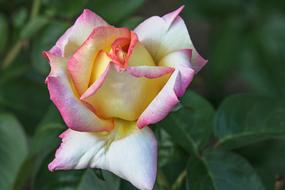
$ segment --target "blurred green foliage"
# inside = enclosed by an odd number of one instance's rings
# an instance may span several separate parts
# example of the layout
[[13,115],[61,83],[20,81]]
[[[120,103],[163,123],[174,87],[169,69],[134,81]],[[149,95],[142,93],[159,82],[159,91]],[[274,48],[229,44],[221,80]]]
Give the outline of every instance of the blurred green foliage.
[[145,18],[154,15],[160,15],[175,9],[182,4],[186,5],[183,15],[188,27],[193,41],[197,48],[210,62],[196,77],[191,87],[179,104],[167,118],[153,127],[159,143],[159,166],[155,190],[285,190],[285,100],[285,47],[285,1],[239,0],[160,0],[156,1],[146,0],[76,0],[72,1],[62,0],[0,0],[0,190],[7,190],[55,190],[66,189],[87,190],[95,189],[130,190],[135,188],[125,181],[108,172],[92,169],[50,173],[47,169],[47,165],[51,160],[60,141],[57,137],[65,128],[57,110],[50,102],[47,89],[44,83],[45,78],[49,72],[48,62],[42,58],[41,52],[52,47],[58,38],[74,21],[84,8],[89,8],[100,15],[113,25],[133,28]]

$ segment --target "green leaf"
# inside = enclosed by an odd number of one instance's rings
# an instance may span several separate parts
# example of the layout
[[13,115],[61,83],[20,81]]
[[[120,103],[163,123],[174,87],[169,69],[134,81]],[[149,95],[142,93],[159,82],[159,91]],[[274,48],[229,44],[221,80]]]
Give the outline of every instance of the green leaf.
[[92,169],[83,170],[75,171],[62,171],[50,172],[47,168],[48,164],[54,155],[52,154],[46,158],[38,172],[34,181],[33,190],[60,190],[64,189],[73,190],[118,190],[120,183],[119,178],[108,172],[103,171],[104,181],[98,178]]
[[277,137],[281,135],[285,135],[285,103],[280,100],[253,95],[238,95],[232,96],[226,99],[219,108],[216,115],[214,128],[215,134],[218,139],[218,144],[216,145],[226,148],[235,148],[239,147],[255,142],[266,139],[271,138]]
[[158,166],[160,168],[158,174],[157,187],[161,188],[165,188],[168,189],[168,188],[176,179],[179,174],[184,170],[187,163],[188,159],[189,156],[187,152],[179,146],[173,142],[172,143],[171,138],[169,134],[162,128],[158,128],[158,126],[156,126],[156,136],[159,143],[158,154],[159,155]]
[[210,104],[204,99],[195,93],[190,91],[189,91],[182,97],[180,106],[175,110],[165,119],[158,124],[165,129],[172,138],[174,142],[178,144],[190,153],[197,152],[199,147],[203,146],[208,142],[209,138],[212,134],[212,125],[214,113],[214,110]]
[[58,137],[66,128],[63,123],[57,110],[52,104],[49,109],[41,121],[31,141],[31,145],[30,158],[32,159],[36,158],[36,162],[40,165],[45,158],[53,151],[58,147],[61,141]]
[[5,18],[1,13],[0,16],[0,35],[1,33],[0,38],[0,53],[1,53],[5,50],[5,46],[8,39],[8,26],[7,22]]
[[[59,190],[63,189],[76,190],[99,190],[103,189],[110,190],[115,190],[119,188],[119,179],[111,174],[107,172],[102,172],[102,176],[98,177],[96,172],[99,170],[92,169],[77,171],[60,171],[52,172],[48,171],[48,165],[54,157],[56,148],[60,146],[60,138],[57,137],[67,128],[63,126],[62,120],[55,106],[51,106],[48,111],[43,118],[31,142],[32,146],[31,147],[30,158],[34,160],[34,164],[30,167],[33,167],[33,189],[38,190]],[[105,180],[99,178],[101,177]]]
[[60,139],[56,137],[66,129],[64,127],[60,118],[59,119],[59,114],[55,107],[51,106],[40,123],[36,130],[35,134],[31,140],[31,146],[29,154],[27,158],[22,166],[21,170],[17,178],[16,187],[15,185],[14,190],[21,190],[25,184],[27,184],[30,179],[33,178],[38,171],[43,161],[52,151],[56,149],[60,143]]
[[187,182],[189,190],[193,189],[198,190],[248,190],[265,190],[263,185],[255,171],[247,161],[242,157],[236,154],[217,150],[212,150],[214,151],[207,152],[204,157],[200,158],[192,158],[189,163],[188,171],[188,175]]
[[44,83],[44,79],[41,79],[43,83],[39,83],[24,76],[20,76],[22,77],[14,78],[11,80],[7,80],[1,84],[1,78],[0,81],[0,105],[6,110],[10,112],[14,113],[21,122],[25,128],[25,129],[28,134],[32,134],[34,131],[34,129],[38,123],[44,115],[50,103],[47,89]]
[[49,64],[47,60],[43,58],[42,53],[45,50],[47,50],[51,48],[56,42],[59,37],[63,34],[67,27],[67,24],[62,22],[53,22],[49,24],[33,42],[32,50],[31,54],[32,58],[32,63],[35,69],[45,76],[47,76],[50,70],[50,68]]
[[277,138],[279,139],[268,140],[256,143],[249,145],[238,150],[240,154],[241,154],[249,160],[253,165],[256,169],[263,182],[266,187],[267,190],[275,190],[275,183],[278,177],[278,175],[280,179],[283,176],[285,176],[285,167],[284,163],[285,155],[285,138]]
[[125,18],[127,17],[137,10],[144,2],[144,0],[118,0],[114,1],[110,0],[98,0],[98,1],[90,3],[90,6],[94,7],[94,11],[100,15],[109,22],[113,24],[120,21]]
[[25,39],[29,38],[34,35],[40,30],[47,24],[48,24],[49,20],[47,18],[39,16],[36,17],[29,22],[23,29],[20,34],[20,37],[21,39]]
[[24,161],[28,153],[28,149],[27,140],[23,130],[20,124],[14,116],[7,114],[1,113],[0,116],[0,177],[0,190],[11,190],[13,187],[22,164]]

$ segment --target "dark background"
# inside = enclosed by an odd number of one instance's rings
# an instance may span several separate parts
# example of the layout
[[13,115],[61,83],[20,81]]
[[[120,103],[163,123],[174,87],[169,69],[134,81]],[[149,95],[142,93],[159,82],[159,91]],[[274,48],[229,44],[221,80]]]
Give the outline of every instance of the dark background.
[[60,189],[68,190],[111,189],[134,189],[131,185],[107,172],[93,169],[77,171],[49,173],[46,166],[51,160],[59,143],[57,136],[65,127],[57,111],[51,103],[44,81],[49,72],[48,62],[42,57],[41,52],[52,47],[58,38],[74,21],[84,8],[88,8],[105,18],[112,25],[132,28],[145,19],[154,15],[162,15],[176,9],[181,5],[186,5],[182,15],[186,23],[193,43],[202,56],[209,61],[205,68],[197,75],[185,97],[181,100],[181,108],[174,112],[165,120],[153,127],[158,138],[160,147],[158,176],[155,190],[181,189],[202,190],[248,190],[257,189],[278,190],[285,189],[284,181],[285,171],[285,106],[284,102],[285,88],[285,1],[279,0],[155,0],[32,0],[0,0],[0,190],[21,189],[47,190]]

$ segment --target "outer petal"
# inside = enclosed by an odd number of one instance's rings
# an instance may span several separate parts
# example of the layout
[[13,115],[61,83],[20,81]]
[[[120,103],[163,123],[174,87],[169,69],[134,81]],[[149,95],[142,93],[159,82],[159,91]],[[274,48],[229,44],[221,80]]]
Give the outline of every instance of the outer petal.
[[165,118],[169,112],[173,109],[175,105],[179,102],[178,97],[182,97],[185,91],[192,80],[195,73],[196,72],[192,69],[192,65],[190,64],[191,50],[180,50],[182,51],[177,51],[169,54],[160,60],[159,66],[166,66],[171,67],[175,69],[174,73],[171,76],[167,83],[159,93],[140,116],[137,122],[138,128],[142,128],[147,125],[156,123]]
[[73,26],[72,26],[65,32],[63,36],[61,36],[54,47],[49,50],[50,53],[59,56],[66,57],[70,57],[75,51],[87,38],[93,30],[96,27],[103,26],[107,26],[108,24],[100,17],[91,11],[87,9],[86,8],[83,12],[77,19]]
[[47,77],[46,81],[49,91],[51,100],[52,100],[59,110],[64,120],[68,127],[74,130],[79,131],[108,131],[112,129],[113,125],[112,121],[106,120],[101,119],[98,117],[83,104],[79,99],[76,92],[72,86],[72,83],[69,78],[66,72],[66,59],[59,57],[53,55],[45,51],[45,56],[49,59],[51,67],[51,74]]
[[76,52],[72,56],[68,62],[68,70],[74,82],[76,88],[81,95],[88,87],[89,82],[91,75],[94,62],[98,53],[102,50],[107,52],[109,51],[114,40],[118,38],[130,38],[130,31],[125,28],[115,28],[110,26],[101,27],[95,28],[88,38]]
[[[144,190],[152,190],[155,181],[157,166],[157,143],[155,137],[150,129],[147,126],[143,129],[137,129],[134,122],[132,124],[135,129],[130,135],[115,141],[110,144],[110,139],[112,135],[107,136],[97,135],[95,133],[79,132],[68,130],[61,135],[62,143],[56,152],[55,159],[49,165],[49,170],[53,171],[56,170],[81,169],[86,167],[97,168],[108,170],[128,181],[138,188]],[[131,126],[122,126],[126,128]]]
[[195,66],[196,72],[197,72],[205,65],[207,61],[202,58],[195,49],[193,45],[188,32],[185,24],[182,18],[177,15],[182,11],[183,7],[180,8],[162,17],[155,16],[150,18],[146,20],[138,26],[135,30],[141,43],[145,46],[154,58],[156,62],[159,62],[161,58],[167,55],[168,53],[182,49],[193,49],[193,55],[191,59],[192,64],[198,66]]
[[[113,64],[111,64],[107,75],[101,75],[106,77],[102,86],[99,86],[96,82],[92,85],[89,88],[81,97],[80,99],[92,105],[96,109],[96,113],[102,117],[107,118],[119,118],[131,121],[135,121],[143,111],[163,87],[168,79],[170,74],[174,70],[170,68],[160,67],[157,68],[153,66],[153,67],[134,68],[123,71],[117,70]],[[148,76],[150,78],[145,78]],[[144,72],[148,71],[148,73]]]

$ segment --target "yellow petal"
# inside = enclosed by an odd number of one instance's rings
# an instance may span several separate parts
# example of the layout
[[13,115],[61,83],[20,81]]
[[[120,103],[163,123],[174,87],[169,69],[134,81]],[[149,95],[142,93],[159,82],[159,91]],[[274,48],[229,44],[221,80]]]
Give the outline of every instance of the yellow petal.
[[101,51],[100,51],[96,57],[93,68],[90,80],[89,85],[93,84],[94,82],[95,81],[103,74],[111,60],[106,53],[107,52]]
[[155,66],[155,62],[153,60],[151,56],[144,46],[139,42],[135,45],[133,52],[128,61],[128,66],[143,66],[141,65],[148,66]]
[[124,119],[130,121],[135,121],[148,105],[154,98],[162,88],[168,79],[171,73],[166,73],[166,74],[156,78],[135,77],[126,71],[117,71],[113,64],[109,66],[110,68],[106,78],[102,86],[94,92],[85,91],[88,95],[84,93],[80,99],[92,105],[95,110],[97,114],[104,118],[117,118]]

